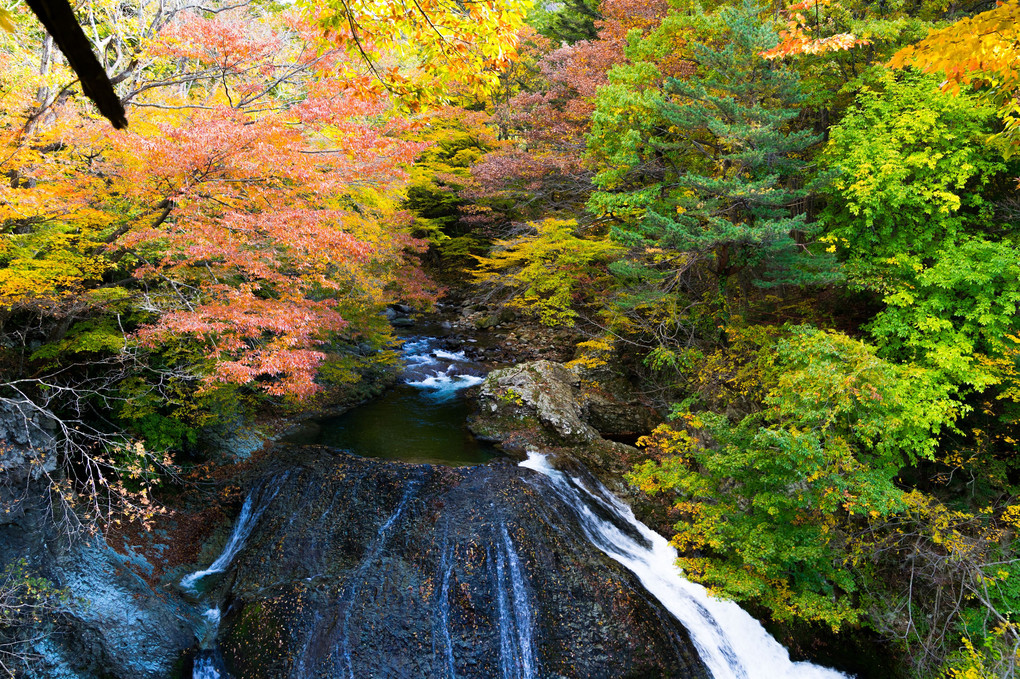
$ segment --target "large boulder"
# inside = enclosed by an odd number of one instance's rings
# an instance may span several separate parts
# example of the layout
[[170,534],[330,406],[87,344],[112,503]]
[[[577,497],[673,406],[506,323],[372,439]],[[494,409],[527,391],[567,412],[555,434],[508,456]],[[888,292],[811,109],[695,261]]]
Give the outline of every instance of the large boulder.
[[580,381],[578,374],[562,364],[546,360],[538,360],[491,372],[481,387],[479,398],[483,418],[511,422],[532,419],[537,420],[550,434],[564,443],[589,443],[601,439],[599,432],[582,419],[584,414],[581,400]]
[[70,593],[64,612],[65,623],[63,632],[54,636],[42,650],[46,653],[37,666],[37,677],[59,676],[64,673],[82,677],[112,677],[118,679],[163,679],[170,677],[183,652],[196,644],[194,629],[199,625],[197,612],[173,595],[171,588],[148,581],[153,566],[142,556],[129,552],[117,553],[101,537],[88,541],[76,541],[68,549],[60,551],[44,569],[54,584]]
[[[326,449],[288,449],[284,466],[268,472],[255,488],[262,514],[226,577],[225,609],[218,648],[232,676],[250,679],[296,679],[315,676],[395,677],[477,677],[524,676],[579,679],[601,677],[708,679],[684,628],[646,593],[635,577],[596,548],[583,534],[573,509],[543,485],[540,474],[504,462],[475,467],[451,468],[367,460]],[[257,489],[279,488],[272,494]]]
[[489,374],[479,391],[479,412],[471,424],[472,431],[481,438],[499,443],[509,454],[522,456],[529,448],[565,453],[606,478],[618,476],[637,458],[637,451],[630,445],[607,439],[602,435],[634,438],[650,431],[660,421],[655,411],[635,398],[631,387],[621,378],[594,380],[583,367],[573,367],[547,360],[538,360],[495,371]]

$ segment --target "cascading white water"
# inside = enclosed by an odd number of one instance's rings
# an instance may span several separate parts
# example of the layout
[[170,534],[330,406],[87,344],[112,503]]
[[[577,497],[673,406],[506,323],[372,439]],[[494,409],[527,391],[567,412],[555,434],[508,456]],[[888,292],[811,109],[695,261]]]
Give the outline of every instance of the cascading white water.
[[220,626],[221,613],[218,607],[208,609],[203,615],[204,627],[200,636],[200,648],[210,648],[214,643]]
[[[586,535],[599,549],[634,573],[649,592],[686,627],[701,658],[715,679],[847,679],[841,672],[804,662],[792,662],[786,649],[763,628],[761,624],[735,603],[711,597],[703,587],[685,580],[676,565],[677,553],[667,540],[636,519],[631,510],[602,486],[590,490],[583,481],[569,476],[553,468],[545,455],[529,451],[528,459],[519,465],[545,475],[557,496],[574,509]],[[615,521],[602,518],[599,513],[611,515]]]
[[181,587],[195,593],[199,581],[211,574],[224,572],[242,547],[270,502],[276,495],[289,472],[285,472],[281,477],[270,482],[268,489],[265,484],[249,493],[244,502],[224,549],[207,569],[194,572],[184,577],[180,582]]
[[[290,472],[288,470],[278,477],[260,485],[249,493],[244,502],[223,550],[208,568],[188,574],[179,582],[182,588],[193,593],[198,593],[198,583],[207,576],[216,573],[224,572],[244,545],[258,521],[272,500],[276,496]],[[215,605],[204,612],[202,625],[197,631],[200,652],[195,656],[192,673],[192,679],[220,679],[222,675],[216,663],[214,655],[208,651],[215,645],[221,617],[219,605]]]
[[437,656],[441,653],[436,647],[438,641],[442,642],[441,654],[445,661],[448,674],[447,679],[456,679],[456,673],[454,664],[453,643],[449,627],[449,602],[451,578],[453,571],[453,546],[449,545],[444,549],[440,567],[443,577],[441,586],[434,604],[433,619],[433,649]]
[[500,525],[500,540],[495,540],[492,549],[495,553],[489,560],[495,567],[493,587],[496,596],[500,650],[500,679],[535,679],[537,675],[534,650],[532,608],[518,557],[505,526]]
[[517,659],[513,664],[514,671],[510,676],[521,679],[536,679],[537,669],[535,660],[533,608],[531,604],[527,585],[524,579],[520,560],[505,524],[501,524],[500,529],[503,549],[505,550],[513,596],[513,628],[516,643]]
[[206,656],[200,656],[195,659],[192,674],[192,679],[220,679],[220,671],[216,668],[213,658]]

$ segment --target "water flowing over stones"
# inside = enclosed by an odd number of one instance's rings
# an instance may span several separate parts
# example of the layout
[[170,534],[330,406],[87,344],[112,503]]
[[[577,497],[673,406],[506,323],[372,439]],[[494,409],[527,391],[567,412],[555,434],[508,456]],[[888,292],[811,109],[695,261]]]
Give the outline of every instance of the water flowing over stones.
[[677,552],[665,539],[637,520],[631,510],[592,478],[586,482],[554,469],[544,455],[532,451],[520,466],[540,472],[548,482],[548,487],[573,509],[584,532],[598,548],[633,572],[652,595],[656,597],[689,631],[700,656],[716,679],[846,679],[841,673],[808,663],[792,663],[786,649],[770,636],[758,622],[734,603],[711,598],[703,587],[687,581],[676,567]]
[[499,605],[500,653],[500,664],[501,676],[505,679],[534,679],[537,675],[533,632],[534,616],[527,585],[522,574],[522,569],[518,555],[505,525],[499,525],[501,542],[495,548],[496,582],[494,587]]
[[[244,502],[223,550],[209,567],[187,575],[180,582],[182,589],[197,593],[199,584],[207,576],[224,572],[234,557],[242,547],[268,505],[279,491],[280,485],[277,479],[270,479],[248,494]],[[215,617],[218,623],[219,616],[217,608]]]
[[[546,458],[534,455],[521,467],[505,458],[474,467],[397,462],[356,456],[324,445],[280,445],[247,480],[249,490],[220,553],[210,564],[180,578],[178,591],[188,600],[148,606],[160,616],[150,636],[169,639],[158,653],[128,655],[146,643],[108,644],[105,637],[135,639],[125,631],[96,635],[105,643],[101,670],[114,677],[170,677],[168,658],[180,656],[185,628],[194,635],[182,669],[194,679],[276,679],[392,677],[452,679],[678,678],[692,679],[834,679],[843,675],[811,665],[791,662],[783,648],[737,605],[708,599],[703,589],[684,580],[673,565],[676,555],[665,540],[637,521],[629,509],[585,471],[583,462],[599,465],[630,448],[601,438],[593,409],[564,402],[579,397],[576,374],[546,362],[496,374],[482,390],[482,403],[490,412],[511,410],[495,428],[545,427],[538,438],[570,461],[571,477],[551,468]],[[449,406],[467,388],[482,382],[480,367],[433,337],[405,342],[403,383],[423,404]],[[398,404],[378,426],[402,439],[415,412]],[[96,598],[104,615],[122,603],[120,595]],[[452,454],[448,462],[460,465],[477,458]],[[80,677],[100,676],[89,667]],[[374,411],[358,409],[350,417]]]
[[[676,552],[575,461],[573,469],[587,481],[554,470],[545,457],[534,453],[519,467],[506,460],[471,468],[373,461],[322,447],[306,446],[283,450],[246,500],[224,552],[210,567],[184,580],[229,570],[219,595],[225,604],[216,657],[205,651],[195,661],[193,678],[222,677],[220,662],[237,677],[423,677],[525,679],[545,677],[657,677],[733,679],[836,679],[844,675],[805,663],[792,663],[785,649],[736,604],[712,600],[701,587],[685,581],[675,566]],[[557,364],[540,362],[493,374],[482,390],[483,411],[518,419],[531,417],[549,432],[538,440],[569,442],[609,454],[620,450],[584,420],[590,414],[577,404],[576,376]],[[444,349],[431,337],[406,342],[404,381],[427,403],[445,402],[481,380],[462,354]],[[399,430],[405,422],[399,410],[389,426]]]
[[683,627],[644,591],[639,582],[593,547],[560,499],[525,481],[533,473],[505,463],[471,468],[451,468],[372,461],[322,449],[306,448],[290,450],[295,465],[283,480],[276,500],[269,506],[234,562],[220,637],[220,652],[235,677],[494,677],[520,679],[543,677],[707,677]]
[[322,445],[349,450],[363,456],[427,463],[454,464],[478,464],[486,462],[498,452],[493,447],[475,439],[463,427],[471,407],[462,397],[465,390],[482,382],[485,369],[440,337],[415,337],[407,340],[401,349],[404,366],[399,384],[374,400],[339,416],[318,418],[307,422],[286,440],[294,443]]

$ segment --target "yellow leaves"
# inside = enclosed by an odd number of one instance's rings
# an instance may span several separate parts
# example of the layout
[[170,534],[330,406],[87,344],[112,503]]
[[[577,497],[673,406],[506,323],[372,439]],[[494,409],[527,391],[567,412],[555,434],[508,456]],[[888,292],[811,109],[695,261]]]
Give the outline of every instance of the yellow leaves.
[[[701,445],[696,436],[686,428],[677,428],[668,424],[662,424],[655,428],[651,434],[638,439],[637,446],[647,449],[658,457],[675,457],[682,461],[686,459],[692,451],[699,449]],[[696,431],[702,426],[702,422],[694,415],[689,413],[682,417],[690,429]]]
[[8,10],[0,7],[0,28],[10,33],[14,33],[15,29],[12,13]]
[[964,18],[943,29],[933,31],[919,43],[902,49],[891,58],[887,65],[893,68],[915,67],[928,72],[936,72],[943,76],[942,90],[957,95],[963,86],[971,85],[984,90],[986,95],[998,106],[1000,116],[1006,123],[1006,131],[999,136],[1004,154],[1009,157],[1020,143],[1018,115],[1015,98],[1020,79],[1020,0],[1009,0],[1001,3],[995,8],[972,17]]
[[1001,520],[1007,524],[1015,530],[1020,530],[1020,504],[1015,504],[1006,507],[1001,514]]
[[572,220],[545,219],[531,224],[536,233],[511,240],[496,242],[491,257],[476,257],[480,265],[474,274],[475,279],[482,282],[497,281],[515,290],[516,294],[510,304],[537,314],[542,323],[552,326],[572,324],[577,314],[573,309],[574,304],[597,292],[605,292],[601,284],[593,284],[602,274],[601,263],[613,259],[622,249],[607,239],[584,239],[573,234],[578,224]]
[[578,357],[567,363],[567,367],[582,367],[590,370],[600,368],[608,365],[614,351],[614,342],[612,337],[603,337],[577,343]]
[[[985,654],[976,648],[970,638],[964,636],[961,641],[963,647],[958,653],[953,666],[948,668],[940,675],[940,679],[998,679],[1002,675],[993,668],[994,662],[986,663],[988,659]],[[1002,636],[1002,630],[995,630],[993,634],[993,638]]]
[[[403,97],[410,109],[444,100],[450,90],[484,99],[499,83],[498,72],[506,68],[517,58],[518,32],[531,5],[530,0],[481,0],[463,5],[435,0],[354,0],[345,2],[303,3],[303,10],[324,29],[327,40],[340,45],[359,57],[371,61],[379,79],[365,82],[367,88],[385,87]],[[401,66],[381,74],[378,65],[385,58],[388,63],[394,59]]]

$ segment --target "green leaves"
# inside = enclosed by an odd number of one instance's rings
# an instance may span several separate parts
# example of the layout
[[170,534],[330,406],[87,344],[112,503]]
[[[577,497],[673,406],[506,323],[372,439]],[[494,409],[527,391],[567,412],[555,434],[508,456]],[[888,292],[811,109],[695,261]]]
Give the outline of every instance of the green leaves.
[[[593,155],[609,165],[593,181],[599,189],[589,203],[589,211],[614,220],[613,238],[631,245],[652,244],[694,254],[710,263],[721,280],[747,268],[758,284],[830,279],[820,268],[797,270],[797,255],[802,253],[791,232],[808,232],[805,216],[793,207],[808,194],[802,178],[809,168],[803,158],[807,149],[820,139],[812,132],[791,130],[802,97],[795,72],[760,58],[759,53],[777,41],[773,28],[760,20],[757,6],[746,1],[711,14],[673,15],[644,40],[633,42],[627,54],[638,63],[613,69],[609,86],[600,89],[589,142]],[[696,72],[689,77],[664,78],[652,60],[663,59],[663,45],[683,44],[690,38],[691,46],[682,48]]]
[[982,356],[1000,356],[1009,351],[1006,335],[1016,330],[1016,316],[1020,302],[1020,256],[1012,242],[991,242],[975,238],[965,240],[959,245],[949,245],[933,254],[926,265],[919,257],[903,254],[888,260],[898,273],[900,283],[889,290],[884,298],[887,307],[876,316],[869,329],[880,342],[888,355],[936,367],[950,383],[966,385],[979,391],[999,382],[994,364],[980,360]]
[[823,217],[832,243],[848,261],[852,283],[880,294],[885,306],[868,327],[885,356],[930,367],[961,397],[998,383],[995,362],[1005,350],[1005,335],[1016,330],[1015,316],[1020,295],[1017,283],[1019,261],[1012,241],[999,241],[1005,226],[995,219],[993,187],[1011,169],[985,142],[992,131],[993,111],[966,94],[955,97],[939,92],[933,77],[916,73],[875,71],[857,99],[857,107],[834,129],[823,160],[837,173],[832,184],[833,199]]
[[776,354],[777,381],[765,401],[766,409],[734,423],[721,415],[680,413],[680,425],[663,426],[643,442],[656,459],[637,466],[628,479],[646,492],[668,492],[676,495],[674,506],[682,515],[674,542],[683,553],[680,562],[687,574],[724,595],[769,607],[775,619],[823,622],[834,629],[857,622],[863,613],[853,595],[862,587],[857,574],[843,567],[848,547],[847,531],[854,521],[888,516],[904,508],[903,494],[893,481],[905,463],[932,456],[941,430],[951,426],[957,414],[956,405],[927,370],[882,361],[872,347],[839,333],[794,326],[775,348],[763,346],[761,351]]
[[940,385],[936,375],[912,365],[898,365],[878,358],[873,347],[839,333],[821,331],[805,326],[792,329],[792,335],[778,346],[779,362],[784,369],[776,387],[765,401],[771,408],[770,416],[816,434],[828,442],[844,441],[855,451],[869,454],[873,465],[894,473],[906,463],[933,456],[939,432],[954,421],[957,413],[956,403],[949,398],[951,389]]
[[981,193],[1007,166],[983,143],[992,131],[993,112],[968,96],[955,98],[938,91],[936,79],[916,73],[895,73],[875,70],[857,97],[857,105],[832,132],[822,162],[835,172],[830,191],[833,199],[822,217],[829,234],[837,240],[846,259],[865,264],[859,271],[858,282],[868,287],[886,258],[906,254],[928,257],[972,228],[988,229],[992,217],[991,208]]

